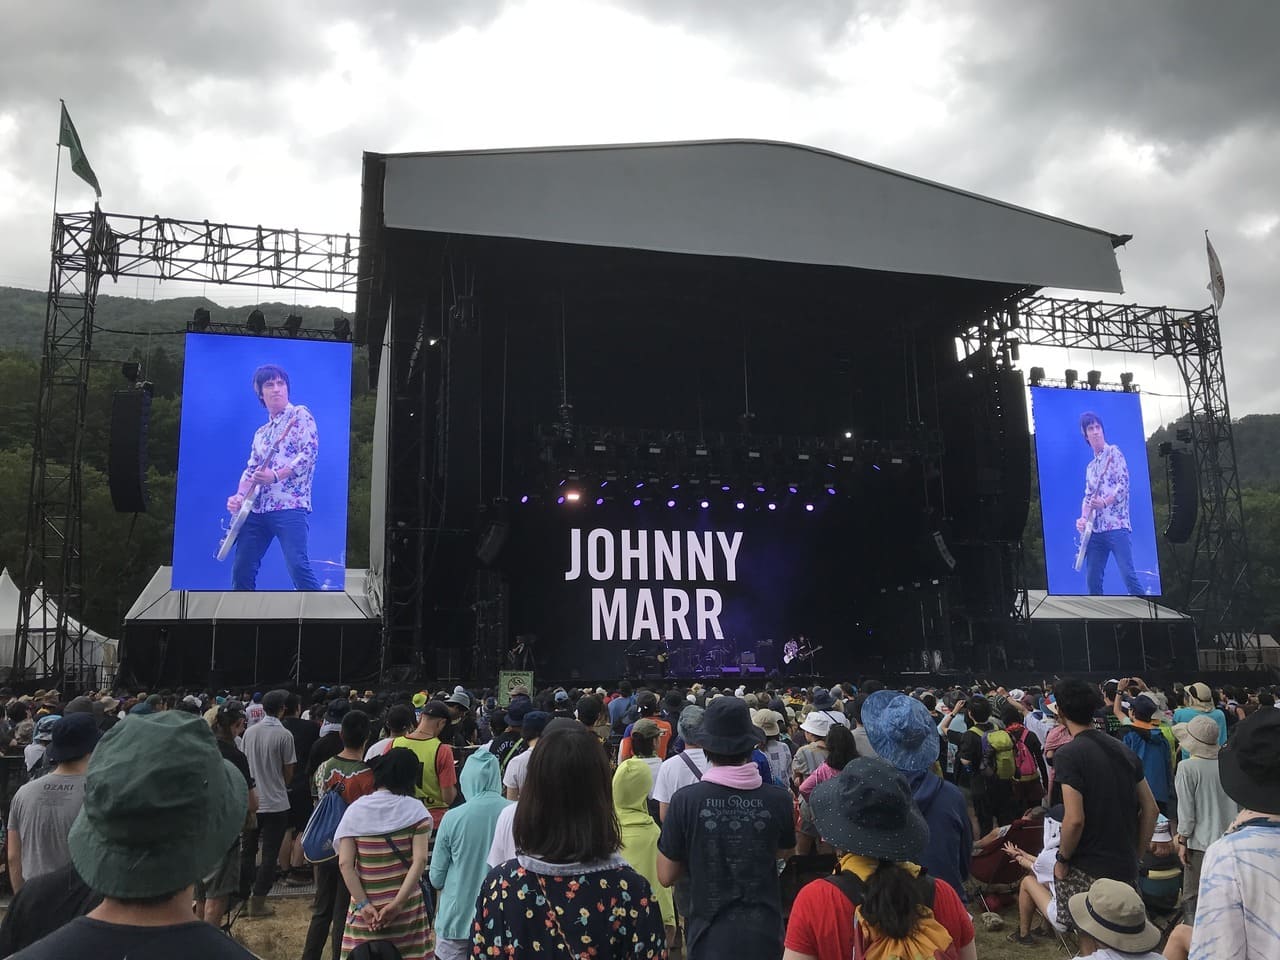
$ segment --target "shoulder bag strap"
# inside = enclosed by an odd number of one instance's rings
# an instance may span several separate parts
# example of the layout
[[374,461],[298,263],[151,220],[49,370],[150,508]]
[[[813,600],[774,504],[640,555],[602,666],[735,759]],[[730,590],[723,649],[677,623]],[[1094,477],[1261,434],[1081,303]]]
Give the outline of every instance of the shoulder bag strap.
[[[424,867],[424,872],[420,877],[418,883],[422,895],[429,925],[433,924],[435,919],[434,900],[429,881]],[[408,870],[412,868],[412,861],[400,849],[393,840],[392,835],[388,834],[383,836],[394,854]]]
[[681,752],[679,756],[699,782],[703,775],[701,770],[697,766],[695,762],[688,756],[686,752]]

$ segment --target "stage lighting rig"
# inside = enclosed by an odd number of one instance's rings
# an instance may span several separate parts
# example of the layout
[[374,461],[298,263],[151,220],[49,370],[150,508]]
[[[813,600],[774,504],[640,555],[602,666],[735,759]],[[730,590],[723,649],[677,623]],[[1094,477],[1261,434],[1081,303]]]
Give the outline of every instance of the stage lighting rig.
[[140,364],[135,361],[129,361],[121,363],[121,373],[123,378],[131,384],[136,384],[140,373]]
[[267,326],[265,316],[260,309],[255,308],[248,316],[245,323],[245,327],[251,333],[258,334],[265,333]]
[[1030,369],[1029,378],[1031,386],[1039,386],[1044,380],[1046,375],[1043,367],[1036,366]]
[[351,326],[349,318],[342,316],[333,318],[333,333],[340,341],[349,341],[351,338]]
[[1077,370],[1073,369],[1067,369],[1065,372],[1065,384],[1068,389],[1074,388],[1079,379]]
[[1097,370],[1091,370],[1087,372],[1087,382],[1089,390],[1097,390],[1101,382],[1101,372]]
[[301,329],[303,321],[301,316],[290,312],[286,317],[282,326],[286,333],[291,337],[296,337]]
[[1123,392],[1128,393],[1134,392],[1133,381],[1134,377],[1132,372],[1122,372],[1120,376],[1120,381]]
[[191,325],[192,330],[199,332],[207,331],[210,325],[211,319],[210,311],[206,308],[201,307],[194,310]]

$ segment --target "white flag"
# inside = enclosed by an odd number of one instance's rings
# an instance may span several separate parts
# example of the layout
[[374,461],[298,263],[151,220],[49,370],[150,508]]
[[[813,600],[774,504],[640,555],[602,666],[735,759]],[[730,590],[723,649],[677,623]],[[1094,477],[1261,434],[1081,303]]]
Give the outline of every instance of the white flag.
[[1220,261],[1209,238],[1207,230],[1205,231],[1210,280],[1207,289],[1209,289],[1215,305],[1215,309],[1220,310],[1225,296],[1225,282]]

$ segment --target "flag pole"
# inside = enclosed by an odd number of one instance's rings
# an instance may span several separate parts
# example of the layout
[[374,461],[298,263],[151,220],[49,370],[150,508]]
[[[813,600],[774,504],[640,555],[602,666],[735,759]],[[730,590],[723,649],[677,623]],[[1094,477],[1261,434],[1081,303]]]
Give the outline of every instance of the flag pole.
[[60,111],[59,132],[56,149],[55,178],[53,193],[53,213],[51,227],[51,237],[50,248],[51,252],[56,251],[56,210],[60,173],[60,164],[62,144],[61,139],[61,112],[65,110],[65,101],[60,99],[61,111]]

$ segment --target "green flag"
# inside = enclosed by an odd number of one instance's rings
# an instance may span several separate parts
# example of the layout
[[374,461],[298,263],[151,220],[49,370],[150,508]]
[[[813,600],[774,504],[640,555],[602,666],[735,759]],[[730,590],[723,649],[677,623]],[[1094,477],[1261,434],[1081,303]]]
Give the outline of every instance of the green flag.
[[86,157],[77,132],[72,122],[64,102],[61,108],[61,115],[59,139],[59,145],[67,147],[70,151],[72,170],[82,179],[94,189],[97,197],[101,198],[101,190],[97,178]]

